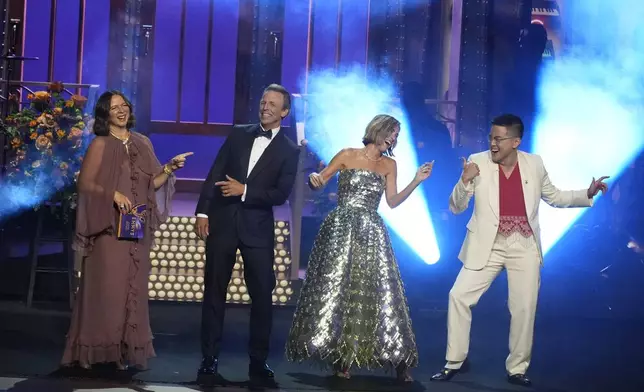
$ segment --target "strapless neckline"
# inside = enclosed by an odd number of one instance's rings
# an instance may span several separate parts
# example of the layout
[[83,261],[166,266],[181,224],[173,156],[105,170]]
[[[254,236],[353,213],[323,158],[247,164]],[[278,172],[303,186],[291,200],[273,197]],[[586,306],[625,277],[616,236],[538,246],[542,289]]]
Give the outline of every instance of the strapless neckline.
[[366,173],[373,174],[382,178],[383,179],[387,178],[382,174],[373,170],[362,168],[346,168],[341,171],[353,172],[357,171]]

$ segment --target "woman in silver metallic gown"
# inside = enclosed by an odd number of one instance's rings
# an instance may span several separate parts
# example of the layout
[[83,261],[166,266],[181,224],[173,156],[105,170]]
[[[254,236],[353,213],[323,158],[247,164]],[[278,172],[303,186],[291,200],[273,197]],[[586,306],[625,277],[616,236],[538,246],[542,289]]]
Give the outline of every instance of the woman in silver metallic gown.
[[309,177],[311,188],[316,189],[323,187],[330,178],[339,172],[338,193],[338,205],[325,219],[316,238],[310,257],[306,275],[286,345],[286,356],[289,361],[300,362],[310,359],[332,368],[338,377],[349,378],[351,368],[376,368],[391,366],[396,369],[397,378],[405,383],[413,381],[408,370],[417,365],[418,355],[402,281],[387,229],[377,210],[383,194],[389,206],[394,209],[405,200],[419,184],[430,176],[433,162],[424,164],[419,168],[414,180],[401,191],[397,192],[397,175],[396,162],[391,157],[400,129],[400,123],[392,116],[378,115],[368,124],[363,140],[364,148],[357,149],[349,148],[339,152],[324,170]]

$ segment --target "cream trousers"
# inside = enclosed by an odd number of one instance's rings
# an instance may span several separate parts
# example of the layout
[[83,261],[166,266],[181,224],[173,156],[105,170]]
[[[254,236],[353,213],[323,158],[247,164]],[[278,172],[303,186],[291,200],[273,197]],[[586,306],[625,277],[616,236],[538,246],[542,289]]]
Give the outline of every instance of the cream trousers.
[[509,295],[508,303],[511,319],[509,342],[509,355],[506,361],[506,369],[509,375],[526,373],[530,363],[532,348],[535,317],[540,280],[540,260],[535,237],[525,238],[516,233],[509,237],[497,236],[487,265],[481,270],[471,270],[462,268],[449,294],[448,321],[448,340],[446,357],[447,361],[446,368],[459,369],[468,355],[472,315],[471,310],[478,302],[483,293],[487,291],[491,284],[503,269],[507,270],[508,289]]

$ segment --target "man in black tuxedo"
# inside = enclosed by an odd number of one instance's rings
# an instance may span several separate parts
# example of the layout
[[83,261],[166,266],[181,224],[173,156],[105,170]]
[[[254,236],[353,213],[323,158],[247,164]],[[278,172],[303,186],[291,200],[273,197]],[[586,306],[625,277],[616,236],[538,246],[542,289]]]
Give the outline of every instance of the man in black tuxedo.
[[236,126],[226,140],[219,151],[203,186],[196,209],[198,234],[206,243],[205,291],[202,308],[202,349],[203,359],[198,375],[203,383],[215,383],[218,377],[218,358],[222,337],[227,289],[235,262],[237,248],[241,253],[244,263],[244,276],[251,300],[249,355],[249,379],[263,384],[273,382],[274,372],[266,365],[272,322],[272,292],[275,286],[275,277],[273,268],[274,252],[274,224],[273,207],[284,204],[292,190],[296,175],[299,151],[296,145],[280,130],[281,122],[289,113],[291,102],[290,95],[284,87],[273,83],[265,89],[259,107],[260,124]]

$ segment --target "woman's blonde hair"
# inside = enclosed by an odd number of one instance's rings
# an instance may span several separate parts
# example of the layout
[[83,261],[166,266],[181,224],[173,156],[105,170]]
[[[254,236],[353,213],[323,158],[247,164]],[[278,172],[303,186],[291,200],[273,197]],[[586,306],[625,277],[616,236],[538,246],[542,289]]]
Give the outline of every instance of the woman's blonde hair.
[[[362,141],[365,146],[372,143],[378,145],[380,144],[398,128],[400,127],[400,122],[392,116],[384,114],[379,114],[372,119],[367,126]],[[388,149],[385,153],[386,155],[393,156],[393,150],[396,144],[394,141],[394,144],[390,145]]]

